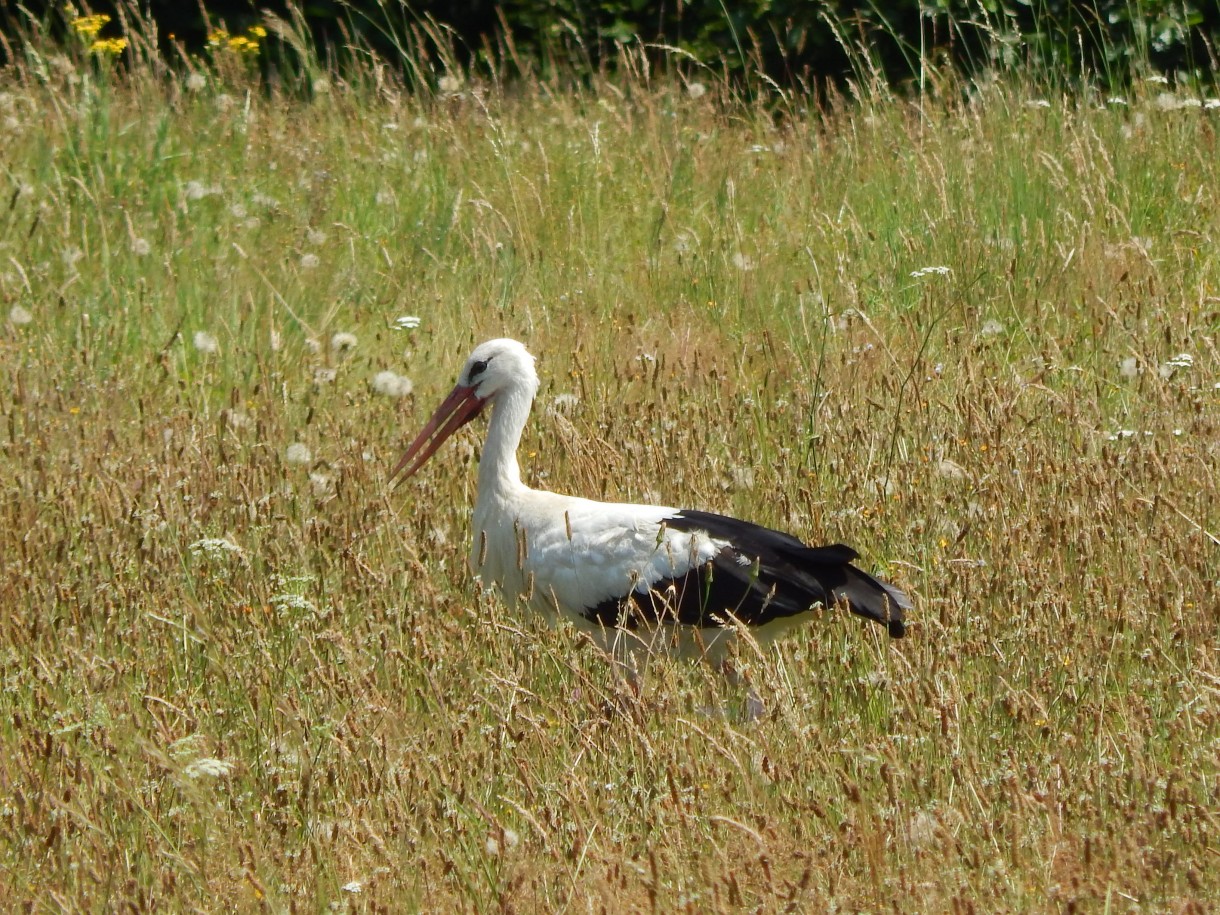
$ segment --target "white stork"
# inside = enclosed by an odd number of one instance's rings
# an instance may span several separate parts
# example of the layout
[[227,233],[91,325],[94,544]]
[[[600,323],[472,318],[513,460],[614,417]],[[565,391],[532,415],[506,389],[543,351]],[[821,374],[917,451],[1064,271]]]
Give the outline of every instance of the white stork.
[[530,488],[521,481],[516,452],[539,385],[532,355],[516,340],[498,339],[479,344],[468,358],[455,387],[408,448],[389,478],[412,476],[454,432],[491,404],[490,424],[479,464],[471,564],[486,585],[496,584],[509,602],[523,601],[553,623],[561,616],[592,635],[605,650],[662,645],[685,654],[720,659],[741,629],[765,644],[819,610],[843,605],[855,614],[885,625],[891,638],[905,634],[904,614],[913,608],[906,594],[851,565],[858,553],[844,545],[809,547],[792,536],[751,523],[711,513],[650,505],[600,502]]

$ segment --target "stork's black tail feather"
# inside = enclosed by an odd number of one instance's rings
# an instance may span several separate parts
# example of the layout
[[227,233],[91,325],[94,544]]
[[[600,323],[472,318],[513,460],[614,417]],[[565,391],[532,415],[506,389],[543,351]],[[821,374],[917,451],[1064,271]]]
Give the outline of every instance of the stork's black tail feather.
[[859,557],[855,550],[840,544],[812,548],[791,535],[729,517],[687,509],[665,523],[674,529],[699,530],[730,544],[714,561],[717,587],[724,589],[723,605],[735,609],[736,618],[750,624],[761,624],[771,619],[800,613],[815,605],[846,605],[850,612],[885,626],[891,638],[902,638],[906,632],[906,613],[914,608],[912,602],[901,590],[864,572],[851,563]]
[[851,612],[886,626],[889,635],[893,638],[902,638],[906,632],[906,612],[913,609],[913,604],[901,590],[866,573],[849,564],[842,568],[846,575],[846,583],[831,589],[837,602],[845,602]]

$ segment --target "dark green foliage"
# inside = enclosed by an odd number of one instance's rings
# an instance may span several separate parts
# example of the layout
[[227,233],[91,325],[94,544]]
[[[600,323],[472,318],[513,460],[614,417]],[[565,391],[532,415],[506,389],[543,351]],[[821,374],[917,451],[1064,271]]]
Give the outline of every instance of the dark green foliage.
[[[222,26],[235,33],[264,19],[264,13],[305,22],[321,59],[341,59],[355,48],[369,49],[391,61],[411,54],[469,65],[491,62],[531,71],[555,63],[579,70],[604,66],[621,44],[639,42],[652,47],[657,58],[674,54],[739,73],[758,71],[783,84],[827,78],[880,76],[897,83],[917,75],[921,59],[953,63],[970,68],[1032,63],[1069,73],[1088,72],[1126,76],[1133,59],[1167,72],[1212,71],[1215,36],[1220,33],[1220,3],[1110,0],[1076,4],[1062,0],[931,0],[864,2],[789,0],[694,0],[661,4],[632,0],[466,0],[454,3],[435,0],[303,0],[295,5],[284,0],[204,0],[200,4],[161,0],[144,0],[139,11],[156,22],[164,51],[176,44],[196,53],[205,47],[208,32]],[[62,27],[56,7],[0,1],[0,26],[7,35],[32,21],[52,31]],[[87,11],[116,13],[123,1],[91,3]]]

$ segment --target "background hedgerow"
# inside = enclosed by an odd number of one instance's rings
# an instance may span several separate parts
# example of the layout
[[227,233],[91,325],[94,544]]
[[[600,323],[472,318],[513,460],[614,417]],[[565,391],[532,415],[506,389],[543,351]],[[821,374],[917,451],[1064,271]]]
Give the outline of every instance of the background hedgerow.
[[[376,63],[346,71],[317,64],[274,86],[235,48],[171,68],[137,32],[122,51],[30,41],[0,83],[0,567],[0,899],[28,909],[599,909],[1206,910],[1220,894],[1215,863],[1220,787],[1220,352],[1217,96],[1149,74],[1121,97],[1038,70],[966,77],[929,69],[922,93],[906,99],[864,82],[850,96],[735,90],[708,70],[675,62],[662,74],[626,50],[614,71],[571,88],[540,80],[498,86],[459,70],[432,74],[417,93]],[[516,335],[541,356],[542,393],[522,454],[531,483],[590,496],[700,506],[861,548],[865,562],[916,596],[911,637],[899,643],[838,614],[748,662],[770,714],[748,723],[739,693],[697,664],[657,660],[636,695],[571,631],[550,631],[475,589],[465,565],[477,428],[396,493],[384,474],[477,340]]]

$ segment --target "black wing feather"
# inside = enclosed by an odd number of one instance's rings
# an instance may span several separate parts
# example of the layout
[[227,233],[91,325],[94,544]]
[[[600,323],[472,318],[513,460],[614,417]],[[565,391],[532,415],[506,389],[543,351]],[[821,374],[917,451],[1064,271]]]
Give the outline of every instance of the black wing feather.
[[702,531],[712,538],[730,543],[711,560],[681,576],[657,582],[650,589],[639,589],[626,600],[612,598],[586,611],[587,618],[606,627],[623,626],[628,628],[663,621],[707,628],[738,622],[748,626],[758,626],[806,612],[818,606],[826,609],[843,602],[851,612],[885,625],[891,637],[900,638],[905,634],[905,612],[913,607],[904,593],[851,565],[859,554],[842,544],[811,548],[789,534],[713,513],[685,509],[665,522],[667,527],[686,532]]

